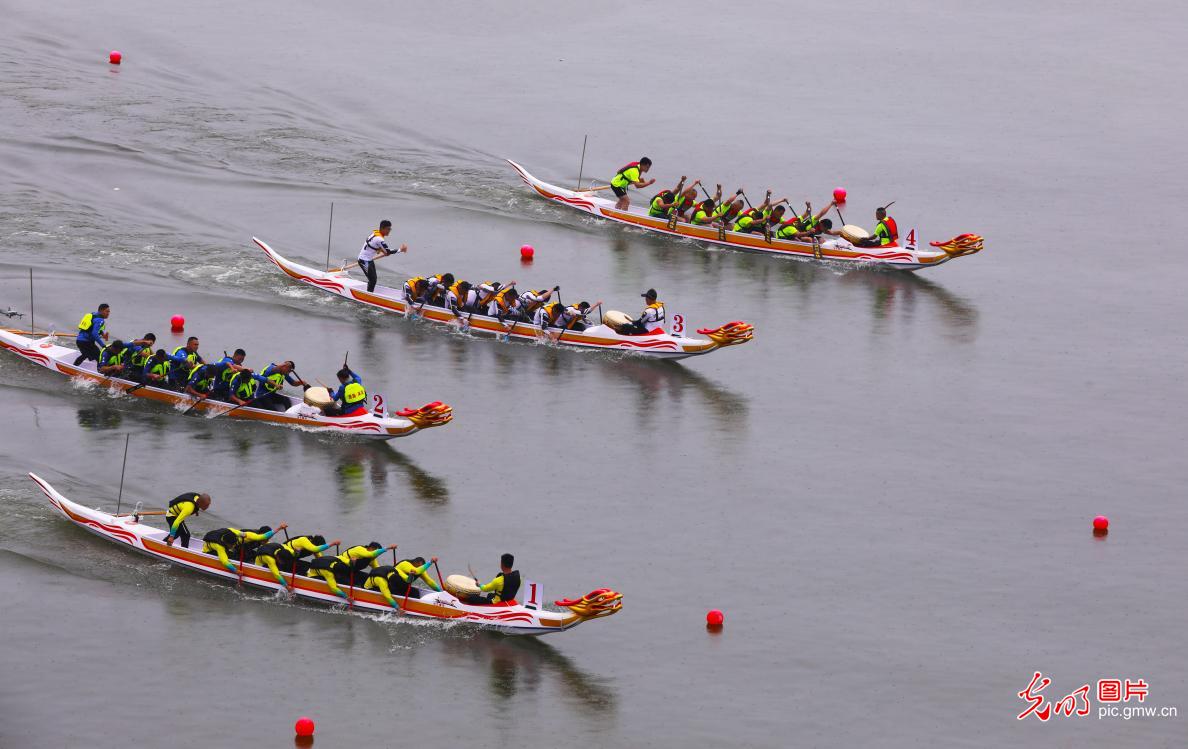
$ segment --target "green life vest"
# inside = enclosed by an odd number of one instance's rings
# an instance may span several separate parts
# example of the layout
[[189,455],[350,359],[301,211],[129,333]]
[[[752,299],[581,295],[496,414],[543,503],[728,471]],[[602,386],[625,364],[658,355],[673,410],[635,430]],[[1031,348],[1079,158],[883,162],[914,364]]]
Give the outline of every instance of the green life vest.
[[344,387],[343,396],[344,402],[348,405],[353,405],[365,401],[367,397],[366,392],[363,386],[356,382],[351,382]]

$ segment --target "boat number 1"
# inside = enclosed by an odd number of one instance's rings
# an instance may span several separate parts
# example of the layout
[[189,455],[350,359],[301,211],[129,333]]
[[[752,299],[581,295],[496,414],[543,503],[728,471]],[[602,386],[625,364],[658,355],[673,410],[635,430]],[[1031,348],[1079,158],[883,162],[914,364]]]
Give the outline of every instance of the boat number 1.
[[671,319],[671,336],[683,336],[685,331],[685,321],[682,314],[674,314]]
[[524,582],[524,586],[528,591],[528,597],[523,605],[527,608],[535,609],[539,610],[540,606],[538,599],[538,584],[534,582],[525,580]]

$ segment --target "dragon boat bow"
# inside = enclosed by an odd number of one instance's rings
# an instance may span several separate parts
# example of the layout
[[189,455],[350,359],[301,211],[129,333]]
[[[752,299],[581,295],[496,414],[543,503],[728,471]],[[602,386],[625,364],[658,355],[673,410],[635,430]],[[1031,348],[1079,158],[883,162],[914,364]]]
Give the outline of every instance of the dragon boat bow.
[[[693,338],[660,331],[640,335],[622,334],[605,324],[592,325],[581,331],[567,330],[555,338],[543,332],[539,326],[528,322],[516,322],[509,327],[497,318],[475,313],[465,316],[468,331],[507,340],[554,343],[560,346],[590,350],[622,352],[653,358],[678,359],[707,354],[720,349],[749,342],[753,337],[753,326],[741,321],[730,322],[714,328],[698,329],[698,333],[706,338]],[[346,269],[323,271],[286,259],[260,239],[253,237],[253,241],[280,270],[291,278],[319,289],[365,305],[404,316],[420,317],[429,322],[447,326],[457,326],[459,318],[441,306],[411,305],[404,299],[402,291],[378,285],[369,293],[366,281],[351,279]]]
[[0,328],[0,347],[36,364],[68,377],[88,382],[135,397],[166,403],[180,409],[192,408],[213,417],[226,415],[230,418],[291,426],[322,432],[333,432],[383,440],[407,436],[422,430],[449,423],[454,416],[449,405],[434,402],[415,409],[407,409],[387,415],[366,414],[336,417],[329,416],[295,398],[286,395],[292,405],[283,412],[248,406],[239,406],[212,398],[198,399],[186,393],[102,374],[96,371],[95,362],[87,361],[74,366],[77,350],[55,343],[53,335],[34,339],[17,331]]
[[[596,193],[571,190],[548,183],[534,176],[516,162],[507,160],[525,183],[543,198],[616,223],[666,235],[684,237],[723,247],[810,260],[911,271],[936,266],[955,258],[976,253],[982,249],[982,238],[965,233],[945,242],[932,242],[931,249],[919,247],[915,230],[908,232],[909,241],[873,247],[859,247],[840,237],[830,238],[817,242],[787,240],[750,233],[737,232],[650,216],[645,208],[634,207],[618,211],[615,201],[600,197]],[[959,241],[972,236],[976,241]]]
[[[539,587],[525,588],[535,583],[525,583],[522,587],[524,600],[492,604],[468,604],[447,592],[427,592],[420,598],[407,597],[395,611],[380,593],[351,586],[348,604],[351,611],[362,614],[398,614],[420,619],[459,623],[511,634],[538,635],[567,630],[587,621],[616,614],[622,607],[622,595],[607,589],[596,590],[580,598],[555,602],[563,611],[547,610],[539,599]],[[284,589],[267,568],[241,561],[234,573],[222,566],[215,555],[202,553],[202,541],[193,539],[184,548],[179,541],[170,546],[164,543],[166,531],[143,525],[136,514],[117,515],[84,506],[67,498],[41,477],[31,473],[29,477],[35,482],[54,508],[72,523],[99,537],[161,561],[255,588],[278,592]],[[324,580],[293,574],[288,589],[296,599],[327,605],[342,605],[344,600],[333,594]]]

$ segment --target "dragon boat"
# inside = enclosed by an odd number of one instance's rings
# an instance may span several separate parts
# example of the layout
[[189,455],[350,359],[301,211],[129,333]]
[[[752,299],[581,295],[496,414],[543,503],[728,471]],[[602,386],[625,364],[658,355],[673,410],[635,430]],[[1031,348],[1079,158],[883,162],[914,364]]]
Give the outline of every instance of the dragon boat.
[[379,415],[374,412],[352,416],[325,416],[319,409],[305,404],[302,400],[283,394],[290,402],[290,407],[283,412],[248,406],[240,406],[211,398],[199,399],[182,392],[97,373],[95,362],[89,361],[74,366],[78,351],[55,342],[56,334],[35,338],[22,331],[0,328],[0,347],[36,364],[58,373],[132,396],[169,404],[179,409],[203,413],[212,418],[225,415],[230,418],[297,427],[313,431],[339,433],[384,440],[411,435],[419,431],[449,423],[453,417],[452,408],[436,401],[416,409],[407,408],[397,412]]
[[[706,338],[695,338],[659,331],[642,334],[621,334],[607,324],[592,325],[581,331],[565,330],[555,337],[530,322],[516,322],[509,327],[495,317],[474,313],[464,317],[469,331],[502,339],[554,343],[560,346],[590,350],[625,352],[651,358],[678,359],[707,354],[728,347],[749,342],[753,336],[753,326],[741,321],[730,322],[713,329],[700,329],[696,332]],[[402,290],[378,285],[369,293],[366,281],[351,279],[346,268],[324,271],[297,263],[282,256],[260,239],[253,237],[253,241],[280,270],[294,280],[365,305],[404,316],[419,317],[429,322],[457,328],[459,318],[442,307],[410,304],[404,299]]]
[[[467,604],[448,592],[422,592],[422,598],[405,598],[398,609],[393,609],[380,593],[350,586],[346,603],[331,591],[324,580],[294,574],[289,576],[288,593],[298,600],[333,606],[347,606],[351,612],[370,615],[394,613],[412,618],[465,624],[509,634],[539,635],[567,630],[587,621],[612,615],[622,609],[622,595],[607,589],[598,589],[580,598],[555,601],[560,611],[548,610],[541,599],[542,589],[536,582],[524,581],[521,585],[522,599],[493,604]],[[222,566],[215,555],[201,552],[202,541],[192,539],[187,547],[176,541],[172,546],[164,543],[166,531],[142,524],[138,511],[121,515],[90,508],[66,498],[43,478],[28,473],[54,508],[73,524],[101,538],[171,565],[201,572],[228,582],[268,591],[281,592],[286,588],[278,583],[267,568],[240,561],[234,573]]]
[[545,182],[534,176],[518,163],[507,160],[524,182],[540,196],[557,203],[613,222],[660,234],[683,237],[723,247],[808,260],[911,271],[937,266],[955,258],[976,253],[983,248],[983,238],[972,234],[963,234],[946,241],[930,243],[932,249],[920,247],[916,229],[909,230],[902,246],[898,241],[877,247],[860,247],[839,236],[815,242],[786,240],[764,235],[730,231],[724,228],[691,224],[677,220],[649,216],[646,208],[631,207],[624,211],[616,208],[616,201],[600,197],[592,192],[571,190]]

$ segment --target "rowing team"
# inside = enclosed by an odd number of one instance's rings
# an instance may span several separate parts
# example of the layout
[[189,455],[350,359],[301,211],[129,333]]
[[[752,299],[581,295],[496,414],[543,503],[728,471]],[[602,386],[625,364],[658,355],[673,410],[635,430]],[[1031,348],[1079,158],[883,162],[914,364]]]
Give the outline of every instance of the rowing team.
[[[542,330],[581,331],[586,329],[588,316],[603,303],[599,302],[592,306],[585,300],[567,306],[559,298],[559,285],[549,289],[521,291],[515,288],[516,282],[485,281],[476,285],[464,280],[457,280],[450,272],[433,276],[409,278],[403,285],[403,297],[414,315],[427,305],[442,308],[453,314],[463,328],[469,324],[470,316],[477,313],[495,318],[510,331],[516,322],[531,322]],[[621,334],[636,335],[654,332],[664,321],[664,304],[658,300],[656,289],[651,289],[641,294],[647,305],[639,317],[615,328]]]
[[[163,349],[153,349],[157,337],[151,332],[138,339],[127,341],[116,339],[110,342],[106,324],[112,308],[106,302],[80,320],[76,342],[80,352],[74,363],[76,367],[87,360],[94,360],[99,374],[135,381],[138,387],[149,386],[183,392],[194,397],[280,411],[287,411],[293,404],[281,391],[286,383],[308,389],[309,385],[296,375],[294,361],[272,363],[257,373],[243,364],[247,355],[243,348],[217,361],[207,363],[199,352],[199,338],[192,336],[170,353]],[[367,412],[367,394],[360,377],[345,365],[337,374],[339,386],[331,395],[333,403],[322,408],[327,416],[354,416]]]
[[[339,550],[341,540],[326,541],[323,536],[316,534],[289,536],[286,523],[280,523],[275,530],[265,525],[253,531],[227,527],[214,529],[203,536],[203,553],[215,555],[224,568],[234,574],[242,572],[231,559],[267,568],[282,587],[288,591],[297,575],[324,580],[332,593],[347,600],[348,594],[339,587],[345,585],[379,591],[392,608],[400,607],[394,598],[421,598],[421,589],[415,584],[419,581],[435,592],[443,588],[427,571],[439,561],[436,555],[427,560],[419,556],[402,560],[392,565],[381,565],[380,558],[385,551],[392,551],[395,562],[397,545],[382,546],[379,542],[352,546],[334,556],[325,553],[332,546]],[[164,542],[170,546],[178,539],[183,547],[188,547],[191,535],[186,525],[187,519],[209,509],[212,500],[208,494],[189,492],[172,499],[165,513],[169,531]],[[520,586],[520,573],[514,569],[514,555],[502,554],[500,573],[483,586],[476,580],[480,593],[462,598],[465,603],[484,604],[513,601]],[[284,531],[286,540],[282,543],[273,540],[278,531]]]
[[[833,229],[832,220],[823,217],[837,204],[833,199],[820,211],[814,214],[810,203],[805,203],[805,212],[799,215],[790,208],[788,197],[772,202],[772,191],[768,189],[764,202],[751,208],[741,187],[730,197],[723,201],[721,184],[717,185],[713,197],[702,187],[706,199],[699,202],[697,188],[702,184],[699,179],[686,186],[686,176],[682,176],[676,185],[655,195],[649,203],[648,216],[697,225],[717,227],[736,232],[761,234],[768,238],[803,241],[811,241],[823,235],[842,236],[842,231]],[[653,162],[645,156],[637,162],[631,162],[617,172],[608,187],[618,196],[617,209],[628,210],[627,188],[631,186],[641,189],[655,183],[655,179],[643,179],[642,175],[648,171]],[[898,241],[897,223],[888,215],[885,207],[879,207],[875,213],[876,226],[870,236],[856,240],[857,246],[882,246]]]

